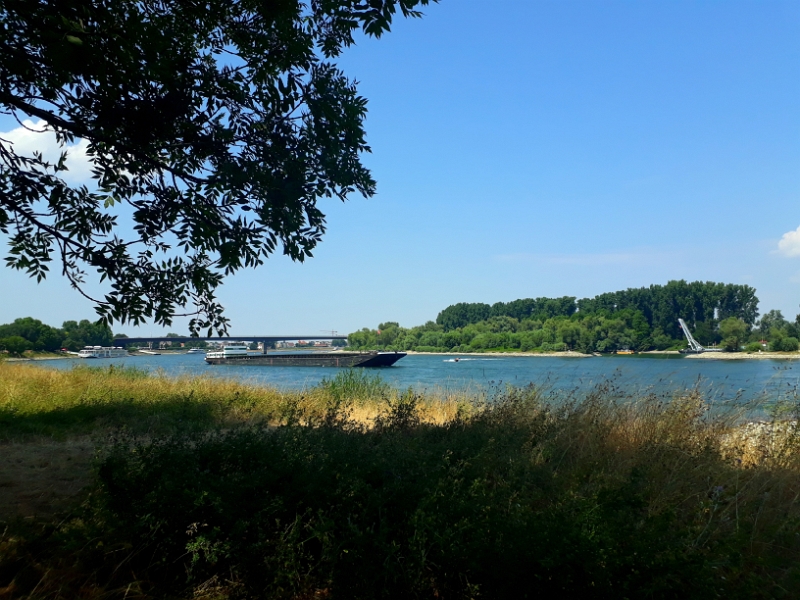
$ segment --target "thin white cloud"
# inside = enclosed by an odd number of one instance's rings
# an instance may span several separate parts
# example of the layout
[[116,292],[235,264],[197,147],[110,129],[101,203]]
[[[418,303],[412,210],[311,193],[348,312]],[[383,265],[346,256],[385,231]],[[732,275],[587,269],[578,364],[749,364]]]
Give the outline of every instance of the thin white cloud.
[[800,256],[800,226],[796,230],[790,231],[784,234],[778,243],[778,252],[786,256],[791,257]]
[[45,160],[51,163],[56,163],[63,151],[67,151],[66,165],[69,170],[59,175],[70,184],[89,184],[91,177],[91,163],[86,153],[88,141],[82,139],[72,145],[60,146],[53,131],[47,127],[47,123],[42,120],[35,122],[31,120],[24,120],[23,125],[9,131],[0,133],[3,143],[7,142],[12,145],[16,155],[32,157],[34,152],[40,152]]
[[520,253],[496,255],[496,259],[502,262],[535,263],[546,265],[568,265],[597,267],[609,265],[644,265],[656,263],[662,263],[674,257],[672,254],[659,252],[610,252],[606,253],[586,253],[552,254]]

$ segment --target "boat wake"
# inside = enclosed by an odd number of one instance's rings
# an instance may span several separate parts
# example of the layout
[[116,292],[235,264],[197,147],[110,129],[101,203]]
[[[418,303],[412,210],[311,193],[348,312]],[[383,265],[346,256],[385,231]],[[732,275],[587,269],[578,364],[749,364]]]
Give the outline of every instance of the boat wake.
[[493,361],[504,360],[499,358],[456,358],[452,359],[444,359],[443,362],[456,362],[477,361]]

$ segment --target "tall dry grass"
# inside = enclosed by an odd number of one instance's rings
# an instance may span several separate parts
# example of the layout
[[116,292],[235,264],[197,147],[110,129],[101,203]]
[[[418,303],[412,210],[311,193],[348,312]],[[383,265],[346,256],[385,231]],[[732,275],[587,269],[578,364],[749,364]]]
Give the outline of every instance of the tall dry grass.
[[[122,427],[138,433],[156,434],[187,428],[226,427],[257,423],[279,425],[292,418],[300,422],[316,420],[334,407],[338,410],[347,405],[352,420],[369,423],[400,393],[383,384],[376,386],[374,377],[363,373],[346,371],[319,386],[298,390],[283,390],[206,376],[168,376],[162,373],[150,373],[134,368],[76,366],[69,370],[47,369],[28,364],[0,363],[0,440],[37,436],[61,438],[96,433]],[[436,395],[420,399],[419,408],[425,421],[443,423],[468,404],[465,394],[450,393],[447,397]]]
[[[784,405],[779,417],[757,423],[747,420],[752,406],[713,407],[699,390],[677,390],[670,400],[648,395],[622,402],[607,383],[582,396],[553,401],[536,388],[499,388],[480,394],[421,395],[392,389],[371,373],[344,371],[312,390],[283,392],[205,378],[170,379],[134,371],[92,370],[45,372],[22,365],[0,374],[14,380],[0,395],[4,414],[29,414],[36,427],[4,422],[8,437],[43,431],[105,431],[113,422],[126,428],[99,455],[94,487],[81,508],[40,529],[13,523],[0,540],[0,598],[204,597],[209,598],[502,598],[515,597],[648,598],[800,598],[800,441],[795,406]],[[73,411],[78,417],[41,421],[41,415]],[[115,417],[83,412],[86,406],[102,408]],[[193,418],[202,426],[186,428],[181,420]],[[135,426],[140,415],[151,416],[145,425]]]

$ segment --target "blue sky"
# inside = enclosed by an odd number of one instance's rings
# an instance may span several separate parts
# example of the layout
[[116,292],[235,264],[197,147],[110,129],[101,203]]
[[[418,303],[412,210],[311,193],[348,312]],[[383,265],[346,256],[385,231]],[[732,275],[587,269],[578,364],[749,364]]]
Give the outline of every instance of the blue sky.
[[[345,205],[331,199],[321,204],[328,217],[328,233],[311,261],[298,265],[278,255],[261,268],[230,277],[220,292],[235,333],[316,333],[326,328],[346,332],[392,319],[408,327],[433,319],[442,308],[459,301],[494,302],[526,297],[574,295],[579,297],[677,279],[719,281],[752,285],[758,290],[762,312],[776,307],[792,319],[800,307],[800,2],[538,2],[526,0],[445,0],[426,9],[424,19],[397,22],[392,33],[379,40],[362,39],[338,61],[369,101],[368,138],[374,152],[364,158],[378,182],[378,196],[368,200],[354,196]],[[0,323],[28,315],[56,325],[67,319],[93,318],[92,307],[57,277],[39,285],[8,269],[0,271]],[[130,335],[156,333],[159,327],[114,328]],[[186,331],[185,321],[177,320],[171,330]],[[0,121],[0,131],[8,131],[14,124]]]

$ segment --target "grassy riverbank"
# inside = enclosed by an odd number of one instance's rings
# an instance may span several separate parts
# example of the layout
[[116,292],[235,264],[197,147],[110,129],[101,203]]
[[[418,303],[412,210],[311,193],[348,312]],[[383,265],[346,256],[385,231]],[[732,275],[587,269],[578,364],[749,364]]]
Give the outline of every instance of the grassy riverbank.
[[[10,598],[273,598],[500,598],[513,597],[652,598],[792,598],[800,585],[800,448],[792,404],[783,406],[779,421],[743,427],[738,414],[711,412],[698,392],[678,391],[671,404],[647,397],[623,405],[612,400],[612,389],[602,386],[585,396],[555,407],[532,388],[491,390],[481,396],[423,397],[393,390],[367,373],[342,371],[333,380],[304,391],[284,392],[212,379],[170,379],[133,370],[86,369],[59,371],[0,364],[0,433],[5,457],[0,472],[4,532],[0,540],[0,596]],[[47,463],[60,475],[73,470],[72,492],[50,505],[28,503],[29,514],[16,513],[11,497],[46,486]]]
[[47,360],[74,359],[79,358],[75,355],[61,352],[33,351],[26,351],[17,356],[12,356],[7,353],[0,353],[0,362],[23,362]]
[[[99,368],[77,365],[71,370],[42,369],[30,364],[0,363],[0,441],[17,441],[36,436],[59,439],[75,436],[95,435],[118,429],[137,434],[158,435],[179,431],[248,425],[281,425],[293,420],[304,423],[322,419],[331,406],[347,400],[350,417],[361,422],[371,422],[377,414],[380,400],[398,395],[379,379],[362,371],[345,371],[332,382],[316,387],[292,391],[283,391],[240,382],[209,377],[170,377],[133,368]],[[420,401],[420,409],[427,421],[442,422],[452,417],[459,404],[466,404],[466,396],[456,393],[428,397]]]

